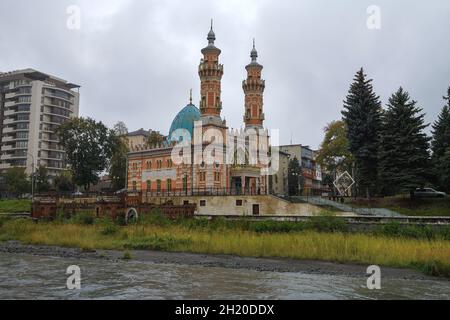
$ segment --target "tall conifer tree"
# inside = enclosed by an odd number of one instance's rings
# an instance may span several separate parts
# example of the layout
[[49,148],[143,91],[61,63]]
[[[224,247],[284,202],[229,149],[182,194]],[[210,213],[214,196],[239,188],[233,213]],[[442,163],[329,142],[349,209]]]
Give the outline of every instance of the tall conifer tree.
[[442,97],[447,103],[443,108],[437,120],[432,126],[433,130],[432,150],[433,154],[432,157],[435,179],[440,188],[450,193],[450,88],[449,86],[447,96]]
[[379,141],[379,134],[381,123],[381,104],[379,98],[374,92],[371,79],[367,79],[362,68],[357,73],[344,103],[343,118],[347,125],[348,131],[349,148],[355,159],[355,179],[357,183],[357,191],[359,195],[364,195],[369,197],[376,191]]
[[416,106],[416,101],[410,99],[409,94],[400,87],[399,90],[390,97],[387,109],[382,118],[383,120],[379,159],[379,167],[380,181],[383,187],[384,194],[388,195],[392,195],[402,191],[411,191],[418,187],[423,186],[427,181],[430,175],[429,156],[429,139],[423,130],[429,125],[424,123],[424,115],[421,108]]

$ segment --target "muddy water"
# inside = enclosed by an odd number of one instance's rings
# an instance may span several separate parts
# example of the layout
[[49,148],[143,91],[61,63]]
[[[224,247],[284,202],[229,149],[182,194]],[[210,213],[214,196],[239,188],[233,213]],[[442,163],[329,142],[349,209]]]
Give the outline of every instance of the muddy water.
[[[100,259],[79,259],[35,256],[26,254],[14,254],[0,253],[0,299],[179,299],[450,299],[450,280],[424,280],[382,279],[382,289],[377,291],[367,290],[365,276],[355,277],[298,273],[260,272],[251,270],[188,266],[173,264],[157,264],[149,262],[131,261],[107,261]],[[69,265],[78,265],[81,270],[81,290],[72,291],[67,289],[66,284],[67,277],[66,270]]]

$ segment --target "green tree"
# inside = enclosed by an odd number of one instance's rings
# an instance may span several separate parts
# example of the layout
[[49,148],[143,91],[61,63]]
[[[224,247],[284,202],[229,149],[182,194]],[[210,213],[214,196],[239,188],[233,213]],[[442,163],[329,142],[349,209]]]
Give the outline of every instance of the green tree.
[[381,123],[381,104],[379,98],[374,92],[372,84],[372,79],[367,79],[362,68],[357,73],[344,103],[344,110],[342,111],[343,119],[347,126],[347,133],[349,144],[349,149],[353,155],[355,162],[355,171],[358,194],[369,197],[376,191],[377,181],[379,138]]
[[448,154],[450,147],[450,88],[449,86],[447,96],[442,97],[447,103],[443,108],[435,123],[433,124],[432,129],[433,138],[431,143],[432,149],[432,160],[435,179],[440,188],[450,193],[450,184],[449,180],[450,170],[450,163]]
[[109,176],[111,180],[113,190],[119,190],[125,188],[126,180],[127,155],[128,151],[129,153],[127,142],[119,136],[116,136],[109,168]]
[[147,143],[149,147],[153,147],[161,143],[165,140],[165,136],[162,135],[157,131],[150,130],[150,133],[148,137]]
[[57,130],[61,144],[66,152],[68,161],[71,167],[73,174],[73,180],[78,186],[82,186],[85,190],[89,190],[91,185],[98,183],[100,173],[108,168],[110,159],[112,155],[115,143],[115,135],[114,131],[109,129],[101,122],[97,122],[90,118],[74,118],[61,125]]
[[60,193],[64,193],[71,192],[75,191],[76,187],[73,181],[72,174],[70,170],[63,170],[59,175],[55,177],[54,182],[54,186],[56,191]]
[[6,170],[6,171],[2,176],[2,180],[4,187],[5,192],[10,196],[17,197],[22,195],[31,191],[31,184],[28,176],[25,172],[24,168],[17,167],[13,167]]
[[400,87],[398,91],[391,96],[387,105],[387,109],[383,116],[383,122],[381,136],[379,171],[384,195],[392,195],[402,191],[411,191],[425,184],[429,176],[429,139],[423,130],[429,125],[424,123],[424,115],[421,108],[416,106],[416,101],[410,99],[409,94]]
[[49,191],[50,189],[49,177],[47,168],[44,166],[39,166],[34,175],[35,179],[36,192],[44,193]]
[[302,174],[301,173],[301,167],[299,161],[295,156],[294,158],[289,161],[288,170],[288,191],[290,196],[295,196],[299,195],[299,188],[301,181]]
[[325,136],[317,155],[317,162],[321,165],[323,170],[330,172],[343,171],[351,170],[353,159],[352,155],[349,149],[349,144],[347,136],[347,127],[344,121],[331,121],[324,129]]

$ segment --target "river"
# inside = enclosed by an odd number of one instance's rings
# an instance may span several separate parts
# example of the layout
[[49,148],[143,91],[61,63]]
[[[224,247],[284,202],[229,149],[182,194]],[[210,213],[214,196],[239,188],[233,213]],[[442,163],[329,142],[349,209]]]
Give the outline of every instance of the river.
[[[100,259],[48,257],[25,254],[0,253],[0,299],[238,299],[391,299],[450,299],[450,281],[437,279],[429,280],[382,279],[382,290],[367,290],[365,276],[356,277],[285,272],[262,272],[243,269],[234,269],[213,267],[191,266],[176,264],[163,264],[139,261],[107,261]],[[66,268],[71,265],[78,265],[81,270],[81,290],[68,290],[66,286]]]

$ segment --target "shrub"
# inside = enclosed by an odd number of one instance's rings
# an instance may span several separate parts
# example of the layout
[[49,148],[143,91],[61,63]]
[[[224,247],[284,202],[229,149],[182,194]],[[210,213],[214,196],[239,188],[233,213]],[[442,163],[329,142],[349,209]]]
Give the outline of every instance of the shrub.
[[143,214],[139,216],[137,223],[142,225],[146,225],[151,224],[149,225],[163,226],[167,226],[171,224],[172,222],[167,216],[163,214],[161,210],[157,209],[154,209],[153,211],[148,214]]
[[126,260],[131,260],[132,258],[132,256],[130,252],[129,251],[125,251],[123,255],[123,259]]
[[347,232],[348,228],[345,221],[335,216],[325,215],[315,216],[311,217],[310,221],[307,222],[307,228],[315,230],[321,232]]
[[155,235],[142,238],[135,239],[127,241],[123,246],[128,249],[141,250],[150,250],[165,251],[170,250],[174,248],[179,245],[183,245],[190,244],[192,241],[188,239],[177,239],[170,236],[159,236],[155,234]]
[[75,224],[90,225],[94,224],[95,218],[94,220],[94,215],[93,213],[88,211],[83,211],[85,212],[80,212],[74,215],[70,220],[70,222]]
[[103,235],[112,235],[116,234],[119,230],[119,228],[114,222],[111,218],[105,217],[106,218],[98,219],[97,219],[96,223],[101,226],[101,228],[100,233]]

